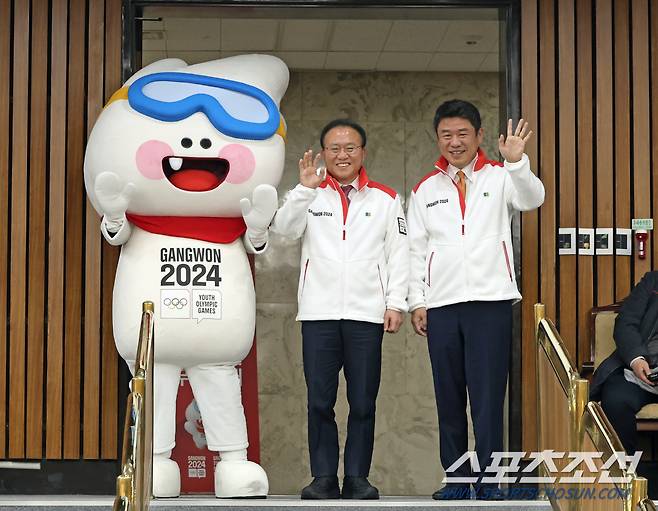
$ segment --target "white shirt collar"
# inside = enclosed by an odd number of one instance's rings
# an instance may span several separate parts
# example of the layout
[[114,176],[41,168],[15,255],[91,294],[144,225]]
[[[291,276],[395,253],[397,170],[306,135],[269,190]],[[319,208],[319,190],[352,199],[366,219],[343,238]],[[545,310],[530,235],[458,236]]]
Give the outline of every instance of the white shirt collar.
[[458,180],[456,175],[459,170],[462,170],[469,181],[474,182],[474,169],[475,163],[478,157],[477,153],[476,155],[463,169],[459,169],[450,164],[448,165],[447,170],[448,174],[453,181],[457,182]]
[[353,188],[353,190],[358,190],[359,188],[359,177],[357,174],[357,176],[352,182],[347,184],[347,185],[339,183],[339,184],[342,188],[344,186],[351,185]]

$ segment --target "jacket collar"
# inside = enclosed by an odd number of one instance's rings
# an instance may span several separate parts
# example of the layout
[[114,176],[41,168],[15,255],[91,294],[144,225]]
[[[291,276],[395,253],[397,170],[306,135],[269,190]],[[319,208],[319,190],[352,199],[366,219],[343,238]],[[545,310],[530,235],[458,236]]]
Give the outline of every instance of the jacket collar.
[[[474,173],[480,170],[489,162],[484,151],[480,148],[478,148],[473,169]],[[435,168],[444,173],[447,174],[449,163],[445,157],[441,156],[434,164]]]
[[[339,182],[328,173],[327,174],[325,180],[320,184],[320,188],[324,188],[328,186],[336,191],[341,186]],[[362,166],[359,171],[358,182],[358,191],[360,191],[368,184],[369,180],[364,166]]]

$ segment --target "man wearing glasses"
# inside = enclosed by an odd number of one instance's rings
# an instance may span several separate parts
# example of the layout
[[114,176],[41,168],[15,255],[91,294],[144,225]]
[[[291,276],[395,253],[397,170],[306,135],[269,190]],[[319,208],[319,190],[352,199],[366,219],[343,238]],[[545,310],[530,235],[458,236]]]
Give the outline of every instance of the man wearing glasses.
[[[337,476],[339,455],[338,434],[334,415],[339,373],[343,367],[347,386],[347,397],[350,408],[344,457],[343,499],[378,499],[379,492],[368,480],[374,442],[375,404],[380,382],[383,331],[394,333],[400,328],[406,303],[409,258],[405,219],[398,194],[393,190],[369,179],[363,164],[366,154],[366,132],[359,124],[347,119],[339,119],[326,124],[320,135],[322,150],[315,158],[309,149],[299,161],[300,182],[288,195],[284,204],[276,214],[272,227],[275,232],[303,241],[298,296],[298,321],[302,321],[303,361],[308,394],[308,438],[313,482],[301,492],[302,499],[329,499],[341,497]],[[322,157],[326,166],[319,166]]]

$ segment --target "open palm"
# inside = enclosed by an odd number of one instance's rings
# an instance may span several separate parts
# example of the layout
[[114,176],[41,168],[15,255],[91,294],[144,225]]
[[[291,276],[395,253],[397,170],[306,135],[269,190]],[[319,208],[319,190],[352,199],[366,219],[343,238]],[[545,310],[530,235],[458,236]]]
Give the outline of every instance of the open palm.
[[304,153],[303,157],[299,160],[300,182],[303,185],[309,188],[316,188],[321,184],[325,177],[324,171],[318,173],[318,167],[321,157],[321,153],[319,153],[314,157],[311,148]]
[[508,119],[507,136],[501,134],[499,137],[499,151],[505,160],[511,163],[520,161],[525,150],[525,146],[532,134],[527,123],[524,119],[520,119],[516,128],[513,132],[512,119]]

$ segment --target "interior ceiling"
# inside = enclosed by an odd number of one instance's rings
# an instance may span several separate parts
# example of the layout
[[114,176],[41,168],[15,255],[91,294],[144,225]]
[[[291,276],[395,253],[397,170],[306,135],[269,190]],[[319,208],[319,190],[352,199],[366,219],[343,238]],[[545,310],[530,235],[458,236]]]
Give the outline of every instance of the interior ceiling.
[[243,53],[266,53],[279,56],[292,70],[440,71],[465,72],[499,72],[499,33],[501,25],[496,9],[402,8],[290,8],[178,7],[149,7],[144,10],[142,60],[143,65],[165,57],[179,57],[190,64]]

